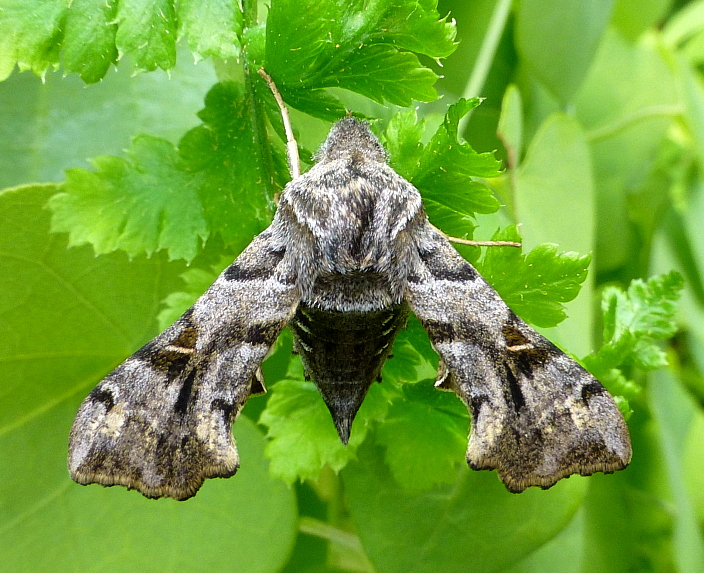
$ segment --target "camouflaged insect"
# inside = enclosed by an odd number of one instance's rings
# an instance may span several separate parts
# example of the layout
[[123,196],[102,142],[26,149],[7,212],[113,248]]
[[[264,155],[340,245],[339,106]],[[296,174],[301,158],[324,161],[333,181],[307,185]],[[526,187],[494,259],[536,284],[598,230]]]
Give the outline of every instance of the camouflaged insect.
[[342,441],[347,443],[354,418],[371,384],[378,380],[395,338],[411,310],[419,318],[441,359],[437,387],[454,391],[468,407],[472,423],[466,460],[473,469],[495,469],[509,491],[520,492],[530,486],[550,487],[564,476],[621,470],[630,462],[631,448],[626,424],[611,396],[595,378],[514,314],[475,269],[461,257],[442,234],[429,224],[419,192],[386,164],[387,154],[366,124],[349,117],[335,124],[310,170],[285,186],[274,220],[178,321],[111,372],[83,401],[71,431],[69,465],[72,478],[81,484],[124,485],[152,498],[169,497],[181,500],[194,496],[206,478],[232,476],[240,465],[230,426],[250,395],[265,392],[260,366],[282,329],[289,325],[307,377],[314,381],[329,409]]

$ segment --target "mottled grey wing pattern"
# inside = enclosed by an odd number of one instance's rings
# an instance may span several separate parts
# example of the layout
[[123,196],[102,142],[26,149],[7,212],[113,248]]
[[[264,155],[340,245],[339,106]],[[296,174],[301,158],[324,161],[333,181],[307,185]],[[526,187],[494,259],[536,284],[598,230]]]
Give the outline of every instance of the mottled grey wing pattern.
[[82,484],[122,485],[136,489],[149,498],[170,497],[181,500],[193,496],[206,478],[231,476],[236,472],[239,462],[230,426],[251,393],[264,392],[259,367],[280,332],[294,313],[298,303],[298,295],[293,268],[273,225],[255,240],[178,321],[116,368],[93,390],[80,407],[70,435],[69,466],[72,478]]
[[516,316],[471,265],[465,261],[440,233],[429,225],[417,235],[418,258],[409,277],[406,299],[428,333],[441,361],[437,386],[455,391],[468,407],[472,422],[466,460],[473,469],[497,469],[500,478],[511,492],[520,492],[531,486],[550,487],[562,478],[575,473],[589,475],[595,472],[612,472],[623,468],[630,462],[631,448],[626,424],[613,399],[599,382],[577,363]]

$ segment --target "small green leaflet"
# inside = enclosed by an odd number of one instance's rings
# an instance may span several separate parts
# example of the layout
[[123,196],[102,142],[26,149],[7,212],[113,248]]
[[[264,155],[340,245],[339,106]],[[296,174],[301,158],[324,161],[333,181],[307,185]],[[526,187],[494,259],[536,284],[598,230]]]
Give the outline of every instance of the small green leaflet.
[[296,379],[281,380],[272,387],[266,408],[258,421],[268,428],[268,443],[265,453],[271,460],[270,470],[272,474],[290,483],[296,480],[317,479],[321,470],[327,465],[338,473],[350,460],[355,459],[357,449],[365,439],[373,423],[382,421],[385,417],[395,388],[389,384],[374,384],[370,389],[355,419],[350,440],[346,447],[342,444],[331,420],[330,414],[313,383],[302,380],[301,363],[297,360],[293,362],[294,372],[300,370]]
[[135,139],[126,159],[107,156],[92,159],[96,172],[80,169],[69,170],[63,192],[53,196],[48,203],[53,212],[52,232],[69,232],[71,246],[91,243],[97,255],[122,250],[132,256],[143,254],[150,255],[159,250],[168,250],[171,259],[183,258],[190,261],[196,255],[198,243],[206,240],[209,234],[197,192],[188,184],[189,176],[181,167],[177,152],[169,142],[149,136],[141,136]]
[[658,343],[673,336],[677,330],[675,319],[677,304],[684,282],[680,274],[673,271],[667,274],[652,277],[645,281],[639,279],[633,280],[626,291],[614,286],[605,288],[602,297],[602,307],[604,327],[603,344],[599,350],[584,359],[585,366],[608,387],[613,394],[622,396],[619,406],[626,414],[631,413],[626,398],[633,398],[639,393],[640,387],[633,380],[636,370],[650,371],[667,365],[667,356]]

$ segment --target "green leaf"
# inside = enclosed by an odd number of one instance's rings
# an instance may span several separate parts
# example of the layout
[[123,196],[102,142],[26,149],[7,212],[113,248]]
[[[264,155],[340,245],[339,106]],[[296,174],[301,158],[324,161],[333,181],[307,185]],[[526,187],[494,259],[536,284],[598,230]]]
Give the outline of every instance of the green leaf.
[[704,569],[704,540],[699,522],[695,513],[690,494],[686,490],[682,475],[683,450],[693,423],[696,406],[691,398],[676,380],[671,377],[667,371],[663,370],[653,373],[649,387],[649,404],[657,430],[665,462],[665,475],[672,506],[673,528],[672,539],[674,559],[678,571],[698,571]]
[[375,31],[384,41],[388,41],[402,48],[434,58],[445,58],[451,55],[456,49],[455,37],[457,32],[453,21],[448,22],[448,15],[440,19],[437,12],[438,0],[418,0],[401,2],[379,2],[379,5],[390,5],[382,23],[383,27]]
[[508,155],[510,168],[515,168],[519,165],[522,155],[524,142],[523,109],[523,104],[520,91],[515,85],[511,84],[507,88],[504,94],[501,107],[501,113],[498,125],[497,132],[505,147]]
[[103,0],[73,0],[66,17],[63,43],[62,62],[67,72],[77,72],[86,83],[94,83],[103,78],[112,64],[116,63],[118,56],[115,40],[117,31],[117,24],[115,20],[117,8],[117,3],[104,2]]
[[[479,177],[497,177],[501,171],[501,163],[494,158],[493,153],[477,153],[467,142],[458,142],[458,127],[460,119],[482,102],[478,97],[467,100],[462,98],[448,108],[443,122],[424,149],[416,172],[412,174],[412,180],[417,182],[423,188],[423,183],[430,179],[438,183],[445,183],[443,176],[449,177],[451,170],[458,169],[465,178],[470,176]],[[491,203],[492,210],[478,210],[475,212],[484,213],[494,212],[499,206]]]
[[454,394],[434,389],[433,380],[425,380],[412,384],[403,385],[403,400],[398,400],[393,403],[384,422],[377,430],[377,442],[386,448],[384,458],[395,480],[408,492],[426,491],[436,484],[445,483],[452,484],[457,479],[458,467],[464,464],[468,438],[469,423],[467,409]]
[[42,77],[50,67],[58,66],[60,27],[67,10],[65,0],[42,1],[38,0],[8,0],[3,3],[0,15],[0,80],[6,79],[12,72],[16,63],[21,71],[31,70]]
[[118,5],[117,15],[118,27],[116,38],[116,45],[121,55],[127,54],[132,57],[137,68],[148,71],[153,71],[158,67],[165,70],[172,68],[176,62],[176,16],[174,4],[171,0],[121,0]]
[[104,156],[92,160],[97,172],[76,169],[68,170],[65,192],[56,195],[48,203],[53,212],[52,232],[70,232],[70,245],[92,244],[97,254],[108,253],[120,249],[132,256],[144,253],[149,255],[159,250],[166,249],[171,259],[193,260],[200,243],[206,240],[209,234],[196,190],[190,185],[189,176],[181,167],[177,152],[169,142],[149,136],[141,136],[135,139],[126,159]]
[[667,357],[656,341],[669,339],[677,330],[675,319],[677,304],[683,285],[682,277],[673,270],[669,274],[652,277],[646,282],[639,279],[633,281],[626,292],[617,287],[607,287],[602,294],[602,304],[604,331],[603,346],[583,359],[585,366],[618,398],[617,402],[622,412],[628,416],[631,412],[628,401],[639,394],[640,386],[633,381],[634,367],[644,371],[654,370],[667,365]]
[[396,172],[409,179],[418,169],[419,162],[422,155],[424,147],[420,142],[425,130],[425,123],[422,119],[418,121],[416,109],[411,109],[397,112],[390,120],[385,131],[381,136],[381,140],[389,155],[389,163]]
[[348,446],[342,444],[336,431],[330,414],[314,384],[310,382],[289,379],[280,381],[272,387],[266,408],[258,421],[267,427],[269,441],[266,448],[266,455],[271,461],[271,473],[291,484],[296,480],[317,479],[323,467],[328,466],[338,473],[350,460],[355,459],[357,450],[373,424],[384,419],[388,410],[390,398],[394,391],[389,385],[373,384],[355,418]]
[[[455,25],[437,14],[437,0],[378,0],[374,2],[331,0],[312,0],[306,4],[291,0],[273,1],[268,16],[266,63],[284,93],[298,92],[298,102],[305,101],[305,94],[317,89],[338,86],[357,91],[377,100],[410,106],[412,99],[433,100],[438,96],[433,87],[438,76],[421,65],[414,52],[435,58],[448,57],[454,50]],[[0,80],[8,77],[15,65],[42,75],[52,66],[58,66],[60,50],[64,49],[64,62],[68,71],[77,71],[86,82],[96,82],[104,76],[110,65],[125,55],[131,56],[137,68],[143,70],[170,69],[175,65],[177,32],[188,37],[189,46],[198,58],[213,56],[224,59],[239,57],[241,48],[242,16],[238,1],[230,0],[186,1],[178,3],[168,0],[125,0],[110,5],[96,0],[77,0],[68,7],[65,1],[7,0],[0,18]]]
[[284,93],[303,92],[335,86],[358,92],[379,102],[387,101],[402,106],[410,105],[413,99],[428,101],[438,98],[433,86],[437,77],[430,69],[422,67],[413,51],[435,58],[446,57],[454,51],[455,26],[438,16],[436,0],[377,0],[372,2],[333,0],[310,0],[304,3],[292,0],[279,0],[272,3],[267,19],[266,44],[266,67]]
[[[0,193],[0,317],[0,387],[4,388],[0,401],[0,494],[3,507],[0,560],[11,571],[135,571],[162,570],[166,564],[189,571],[212,571],[231,561],[236,552],[238,570],[247,573],[275,573],[287,559],[296,535],[296,509],[292,491],[269,477],[262,436],[245,418],[234,425],[243,467],[232,480],[208,480],[196,498],[184,503],[167,500],[152,501],[122,488],[83,487],[70,481],[66,467],[68,433],[78,405],[99,379],[157,332],[155,321],[161,299],[176,288],[184,264],[167,262],[165,256],[139,257],[130,262],[122,253],[96,257],[88,247],[67,248],[65,236],[49,233],[49,214],[42,206],[57,189],[51,186],[10,189]],[[213,529],[213,518],[220,524]]]
[[[428,335],[417,318],[412,315],[408,318],[407,329],[401,330],[397,338],[397,343],[402,345],[406,343],[410,344],[424,362],[428,363],[428,366],[435,372],[437,368],[438,358],[437,354],[431,345]],[[396,345],[393,350],[396,352]]]
[[687,491],[692,498],[692,504],[697,514],[698,520],[701,521],[704,516],[704,476],[699,469],[704,463],[704,442],[700,439],[704,432],[704,412],[700,409],[695,409],[690,426],[689,435],[685,437],[682,449],[682,462],[683,470],[682,475]]
[[382,450],[366,443],[359,451],[358,461],[347,466],[341,473],[352,517],[364,548],[378,573],[436,573],[440,571],[499,571],[529,554],[549,540],[569,523],[584,497],[587,481],[576,476],[563,481],[548,491],[533,489],[518,495],[508,493],[493,472],[475,472],[462,465],[453,484],[437,486],[426,493],[408,492],[395,482],[384,463]]
[[[573,251],[577,253],[590,253],[594,251],[596,242],[595,185],[593,179],[590,157],[591,152],[581,125],[574,118],[561,113],[551,115],[543,121],[529,146],[524,160],[515,174],[514,199],[516,221],[521,224],[522,241],[526,250],[544,243],[557,243],[562,251]],[[579,355],[588,354],[592,349],[593,312],[591,300],[594,279],[586,278],[580,295],[568,308],[569,320],[560,325],[555,337],[566,348]],[[617,244],[613,249],[621,248]]]
[[[91,244],[99,255],[121,249],[132,256],[166,250],[172,259],[180,258],[191,261],[204,241],[213,235],[219,235],[227,246],[239,251],[268,223],[270,203],[259,157],[261,150],[253,141],[252,128],[240,87],[234,84],[216,84],[206,97],[206,107],[199,114],[204,124],[189,131],[181,140],[178,151],[169,142],[149,136],[138,136],[127,153],[128,158],[100,157],[93,160],[96,172],[79,169],[69,170],[64,192],[51,199],[49,205],[54,214],[52,231],[69,232],[72,245]],[[283,157],[276,157],[273,169],[284,162]],[[254,161],[241,161],[243,157],[255,157]]]
[[238,0],[181,0],[178,7],[179,13],[179,37],[187,35],[189,47],[198,59],[211,56],[225,60],[229,58],[239,58],[241,50],[240,37],[243,25],[243,17]]
[[546,241],[559,242],[562,248],[579,252],[590,252],[593,248],[593,228],[595,224],[594,207],[594,190],[590,160],[590,150],[581,127],[575,119],[560,113],[549,116],[541,125],[530,145],[523,163],[516,174],[515,194],[516,214],[525,243],[531,247]]
[[30,69],[42,77],[50,67],[59,67],[59,52],[66,71],[79,73],[85,82],[94,83],[103,78],[111,65],[126,55],[130,55],[138,69],[150,71],[159,68],[167,70],[174,67],[176,60],[177,23],[179,37],[185,35],[197,59],[213,56],[225,59],[238,57],[240,53],[240,35],[242,31],[242,13],[236,0],[210,0],[199,2],[188,0],[176,3],[171,0],[124,0],[110,3],[99,0],[51,0],[9,0],[4,2],[0,16],[0,80],[7,78],[17,63],[21,70]]
[[390,164],[417,187],[423,196],[425,206],[431,220],[449,234],[456,236],[467,236],[474,227],[469,218],[478,213],[493,213],[499,208],[499,203],[489,188],[473,179],[477,177],[496,177],[500,172],[500,164],[491,153],[476,153],[467,142],[458,143],[457,134],[459,120],[481,102],[476,98],[472,100],[461,100],[449,107],[443,122],[426,146],[418,142],[424,128],[423,122],[417,122],[415,111],[400,112],[391,120],[383,138],[391,157]]
[[699,1],[688,3],[678,10],[668,22],[663,31],[663,39],[668,45],[675,46],[682,43],[695,36],[702,30],[704,19],[704,3]]
[[433,86],[437,79],[437,75],[432,70],[422,67],[416,55],[409,52],[400,52],[395,46],[383,44],[373,44],[353,51],[341,61],[333,76],[328,76],[326,84],[331,87],[338,86],[363,95],[379,103],[387,102],[401,106],[409,106],[415,101],[434,101],[438,96]]
[[682,277],[674,271],[664,275],[652,277],[645,282],[639,279],[632,281],[626,292],[617,287],[607,287],[602,294],[602,305],[604,328],[603,345],[598,352],[586,358],[585,362],[595,375],[605,370],[627,366],[631,363],[643,370],[652,370],[665,365],[665,356],[655,341],[669,339],[677,330],[675,319],[677,304],[683,285]]
[[[279,89],[285,102],[290,106],[313,116],[330,122],[334,122],[338,120],[346,114],[347,110],[345,106],[339,99],[322,89],[313,89],[306,91],[292,89],[288,89],[286,85],[282,85]],[[276,107],[273,125],[280,121],[280,112],[277,105]],[[262,89],[269,90],[268,86],[262,86]]]
[[[78,76],[52,72],[47,74],[42,84],[32,74],[14,74],[0,86],[0,188],[15,186],[30,181],[61,181],[66,167],[90,167],[87,158],[103,155],[120,155],[130,145],[135,133],[143,132],[175,142],[189,129],[200,123],[195,113],[203,106],[203,96],[216,80],[213,70],[207,65],[195,65],[189,57],[181,57],[178,65],[169,74],[134,74],[134,70],[127,61],[99,82],[87,88]],[[169,105],[155,105],[155,101],[169,100]]]
[[[536,247],[527,255],[522,255],[521,250],[513,247],[492,247],[487,249],[483,261],[477,265],[478,270],[492,285],[511,308],[525,320],[541,327],[553,327],[566,318],[563,303],[573,300],[579,293],[582,284],[585,280],[590,262],[590,256],[571,252],[558,254],[557,246],[552,244],[544,244]],[[522,240],[513,226],[493,235],[492,240],[511,241]]]
[[249,102],[244,96],[240,85],[229,82],[215,85],[206,95],[205,108],[198,113],[204,124],[191,130],[182,139],[179,145],[179,152],[184,162],[184,169],[192,174],[202,203],[204,216],[212,233],[219,235],[227,246],[241,250],[268,224],[273,213],[271,196],[285,185],[286,160],[282,150],[273,147],[271,155],[267,156],[263,139],[267,137],[263,133],[258,141],[254,139],[259,127],[252,124],[252,117],[248,114]]
[[[626,219],[631,221],[630,204],[642,205],[642,185],[653,169],[654,160],[660,153],[673,126],[673,120],[680,112],[681,100],[686,91],[675,71],[672,57],[654,43],[646,42],[630,42],[611,28],[605,35],[585,81],[574,101],[576,116],[590,144],[590,159],[594,193],[591,203],[596,205],[595,233],[597,273],[601,274],[613,272],[633,264],[641,255],[634,252],[643,236],[638,237],[632,224],[625,224]],[[657,187],[665,187],[661,182],[654,182]],[[624,282],[634,277],[629,273]],[[654,218],[656,209],[650,208]]]
[[658,25],[671,9],[672,0],[615,0],[613,14],[611,21],[619,30],[624,36],[632,40],[637,39],[640,34],[649,29],[654,25]]
[[667,339],[674,335],[677,330],[677,326],[674,320],[677,309],[677,301],[684,285],[682,278],[678,273],[674,271],[666,275],[657,277],[652,277],[646,282],[639,280],[632,281],[628,289],[628,307],[617,309],[616,328],[621,331],[625,325],[619,322],[630,319],[628,327],[632,333],[645,335],[657,339]]
[[679,57],[678,60],[679,73],[677,77],[683,96],[685,108],[685,120],[690,131],[697,144],[695,148],[698,153],[700,165],[704,164],[704,152],[701,147],[704,142],[704,81],[702,81],[701,75],[697,73],[691,68],[683,57]]
[[419,371],[428,370],[435,371],[436,366],[430,364],[428,359],[435,360],[437,356],[430,346],[427,334],[415,317],[410,317],[408,326],[399,332],[394,343],[393,354],[386,363],[382,372],[382,380],[388,380],[395,384],[401,384],[405,382],[416,382],[419,378]]
[[588,70],[609,21],[612,0],[533,0],[519,3],[516,18],[516,39],[517,49],[531,72],[563,103],[569,102],[580,86]]

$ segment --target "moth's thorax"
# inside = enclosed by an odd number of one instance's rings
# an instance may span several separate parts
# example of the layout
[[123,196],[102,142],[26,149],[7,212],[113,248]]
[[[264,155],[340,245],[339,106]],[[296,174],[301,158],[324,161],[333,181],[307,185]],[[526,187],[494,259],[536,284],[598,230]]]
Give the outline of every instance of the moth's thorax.
[[295,221],[296,237],[290,242],[291,254],[297,261],[298,280],[302,301],[314,307],[343,311],[366,311],[383,309],[402,301],[409,264],[408,255],[410,245],[405,232],[411,221],[425,217],[419,192],[384,163],[368,159],[350,151],[331,161],[322,161],[285,188],[279,208]]

